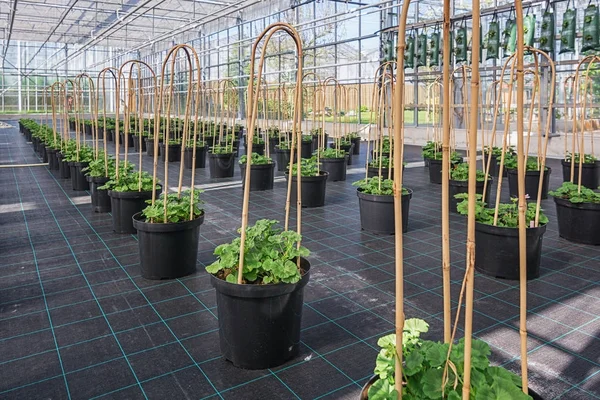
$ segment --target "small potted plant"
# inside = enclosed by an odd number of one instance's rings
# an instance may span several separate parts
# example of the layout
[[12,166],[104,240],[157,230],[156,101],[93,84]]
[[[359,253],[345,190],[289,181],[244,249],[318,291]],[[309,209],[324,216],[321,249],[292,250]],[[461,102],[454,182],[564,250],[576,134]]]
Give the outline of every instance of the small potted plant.
[[290,143],[286,141],[282,141],[280,144],[275,146],[276,161],[277,163],[278,171],[286,171],[288,167],[290,161],[290,157],[291,151]]
[[422,155],[424,160],[425,166],[425,167],[429,167],[429,162],[431,158],[435,158],[435,154],[442,151],[442,143],[437,141],[428,141],[422,148]]
[[[424,157],[426,157],[429,161],[429,171],[430,183],[438,184],[442,183],[443,154],[441,151],[435,151],[431,150],[423,153]],[[454,168],[458,164],[463,162],[463,159],[461,155],[454,150],[450,155],[450,169]]]
[[[476,249],[475,268],[482,273],[499,278],[514,280],[519,280],[519,257],[518,206],[515,198],[509,203],[502,203],[498,205],[498,215],[495,219],[496,208],[487,208],[480,195],[476,203],[475,220],[476,218],[475,235]],[[536,226],[537,203],[528,201],[526,212],[526,239],[527,279],[538,278],[541,256],[543,235],[546,230],[548,219],[540,208]],[[457,211],[463,215],[468,215],[468,207],[467,194],[458,194],[457,198],[463,200],[457,204]]]
[[[357,186],[357,195],[359,199],[359,207],[361,224],[361,228],[368,232],[379,234],[394,234],[395,230],[393,184],[393,180],[383,178],[378,176],[371,178],[367,178],[354,182],[352,186]],[[408,230],[409,206],[413,191],[404,187],[402,189],[402,229],[405,234]]]
[[212,146],[208,155],[209,160],[210,178],[229,178],[234,176],[234,154],[231,146]]
[[[254,145],[253,150],[251,164],[251,172],[250,191],[261,191],[273,189],[274,181],[274,172],[275,164],[271,158],[260,154],[254,153]],[[247,155],[243,155],[240,159],[239,163],[240,167],[243,185],[245,185],[245,173],[247,162]]]
[[[301,205],[308,208],[317,207],[321,207],[325,204],[326,184],[328,177],[328,172],[320,170],[316,157],[307,158],[303,158],[300,166],[302,190],[301,197]],[[296,186],[297,178],[296,174],[298,163],[293,164],[291,177],[292,181],[290,202],[294,205],[297,201],[297,191]],[[290,178],[289,169],[286,175],[289,180]]]
[[147,151],[146,139],[149,135],[149,131],[142,131],[141,135],[138,133],[133,134],[133,147],[135,152],[142,152]]
[[347,172],[347,154],[345,150],[330,148],[317,150],[315,153],[319,158],[321,169],[329,174],[328,180],[334,181],[345,181]]
[[[450,212],[458,213],[457,208],[458,201],[455,196],[461,193],[468,193],[468,187],[469,165],[468,163],[461,163],[454,165],[450,172],[449,193]],[[486,178],[485,174],[483,171],[478,169],[476,172],[476,193],[483,196],[483,191]],[[488,182],[486,190],[486,195],[484,201],[486,204],[490,204],[490,188],[492,180],[491,176],[487,176],[487,180]]]
[[358,132],[352,132],[344,136],[344,139],[351,142],[354,145],[353,150],[353,154],[355,155],[359,155],[360,153],[360,148],[361,138]]
[[[253,152],[255,152],[260,155],[264,155],[265,153],[265,142],[260,136],[255,134],[253,138],[253,143],[252,141],[253,147]],[[247,148],[248,142],[247,144],[246,135],[244,138],[244,147]]]
[[201,209],[200,190],[181,190],[176,193],[162,193],[158,199],[146,201],[147,207],[132,216],[133,227],[137,230],[140,256],[140,267],[142,277],[153,280],[168,279],[175,279],[194,273],[196,269],[199,237],[199,229],[204,220],[205,212]]
[[[153,157],[154,155],[154,148],[155,150],[154,141],[154,135],[153,133],[149,133],[148,137],[145,138],[146,146],[146,152],[148,156]],[[163,142],[163,135],[159,133],[158,138],[159,142],[158,153],[159,157],[161,154],[161,146],[160,146]]]
[[[502,153],[502,148],[493,146],[486,146],[484,149],[484,155],[486,164],[489,158],[490,162],[489,173],[492,177],[498,177],[499,173],[501,157]],[[515,154],[515,150],[511,147],[507,147],[507,158]],[[506,164],[503,170],[503,177],[507,177]],[[491,151],[491,157],[489,156]]]
[[382,157],[371,160],[368,165],[367,177],[372,178],[370,177],[375,177],[380,175],[380,169],[381,171],[381,176],[386,177],[393,177],[394,171],[393,166],[390,171],[390,164],[394,165],[393,164],[393,160],[386,156],[382,156]]
[[[100,153],[98,158],[90,162],[87,168],[83,169],[89,184],[92,208],[95,213],[106,213],[111,211],[111,199],[108,195],[108,189],[100,189],[100,187],[104,186],[115,174],[116,163],[114,157],[105,155],[104,153]],[[122,164],[121,169],[130,171],[133,167],[129,162],[126,166]]]
[[244,250],[244,262],[242,274],[242,284],[238,284],[239,262],[241,238],[236,238],[230,243],[220,245],[215,250],[217,261],[205,268],[211,275],[211,284],[216,288],[217,308],[219,319],[220,346],[223,356],[237,367],[248,369],[265,369],[280,365],[298,354],[303,303],[303,290],[310,278],[310,263],[305,259],[309,254],[309,250],[299,245],[302,237],[294,231],[283,231],[275,227],[276,220],[258,220],[254,225],[247,228]]
[[302,135],[301,153],[301,157],[304,158],[308,159],[312,157],[313,149],[313,139],[312,135]]
[[339,149],[345,151],[348,156],[347,161],[347,165],[351,165],[353,161],[353,156],[352,158],[354,145],[349,139],[342,137],[340,138],[335,138],[333,139],[333,143],[330,143],[330,148]]
[[159,143],[160,154],[162,157],[162,161],[166,160],[168,154],[168,162],[177,162],[181,161],[181,139],[168,139],[168,147],[164,141]]
[[600,193],[588,188],[569,182],[564,182],[561,187],[548,193],[553,196],[557,212],[558,231],[560,236],[570,241],[583,244],[600,245]]
[[206,158],[208,150],[208,147],[205,141],[198,140],[195,145],[196,149],[196,153],[195,164],[193,160],[193,154],[194,144],[191,140],[186,143],[184,151],[184,165],[186,169],[199,168],[205,168],[206,164]]
[[[525,186],[526,193],[531,200],[536,200],[538,196],[540,178],[541,176],[541,167],[543,163],[538,157],[528,156],[526,163]],[[509,187],[509,193],[511,197],[517,197],[518,193],[517,164],[517,155],[510,155],[507,153],[505,157],[505,164],[507,171]],[[547,199],[548,196],[549,180],[551,172],[551,167],[544,166],[543,181],[541,191],[541,199]]]
[[[402,344],[403,374],[402,397],[407,399],[458,400],[462,398],[462,367],[464,363],[465,351],[464,339],[460,340],[449,348],[449,344],[440,342],[422,339],[421,335],[428,332],[430,326],[421,319],[412,318],[405,320]],[[506,399],[514,400],[541,399],[529,388],[529,395],[523,393],[521,386],[521,378],[504,368],[491,365],[489,358],[491,351],[488,344],[480,340],[472,340],[472,355],[471,374],[480,378],[471,380],[471,393],[478,399]],[[395,374],[396,356],[399,352],[396,348],[396,334],[391,334],[379,338],[377,344],[381,348],[376,360],[375,374],[364,386],[360,395],[360,400],[377,399],[385,400],[397,398],[399,394],[395,388]],[[453,367],[446,368],[448,358]],[[443,380],[445,368],[447,372],[447,379]]]
[[93,159],[93,150],[90,146],[82,145],[78,150],[76,145],[72,150],[63,151],[63,160],[68,162],[72,186],[73,190],[78,191],[82,191],[89,190],[89,184],[83,171]]
[[[582,186],[591,189],[597,188],[600,184],[600,163],[592,154],[585,154],[583,160],[580,160],[580,154],[575,152],[575,161],[573,183],[577,184],[579,181],[579,167],[581,162],[582,166],[581,179]],[[563,174],[563,181],[567,182],[571,181],[572,155],[568,152],[564,159],[561,161]]]

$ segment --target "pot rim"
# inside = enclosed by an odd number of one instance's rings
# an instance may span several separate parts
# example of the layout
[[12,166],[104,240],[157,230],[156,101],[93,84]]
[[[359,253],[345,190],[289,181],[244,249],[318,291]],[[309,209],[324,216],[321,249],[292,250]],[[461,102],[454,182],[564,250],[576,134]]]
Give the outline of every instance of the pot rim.
[[176,223],[152,223],[146,222],[141,211],[132,215],[133,226],[139,231],[155,233],[166,233],[193,229],[199,226],[204,222],[205,213],[203,210],[201,215],[194,219],[189,221],[184,221]]
[[[519,233],[518,227],[503,227],[486,224],[476,221],[475,227],[478,231],[494,235],[503,236],[509,236],[518,237]],[[527,227],[526,232],[534,235],[537,234],[542,235],[546,230],[548,224],[543,224],[533,228]]]
[[231,153],[212,153],[209,149],[208,154],[209,158],[233,158],[234,154],[233,152]]
[[[264,164],[252,164],[251,166],[251,170],[256,169],[258,170],[263,169],[267,170],[275,167],[275,164],[272,160],[270,163]],[[244,169],[246,168],[247,163],[245,163],[239,162],[240,167]]]
[[[552,170],[552,168],[546,165],[545,168],[544,177],[549,176]],[[540,175],[540,172],[542,171],[537,171],[533,170],[535,171],[526,171],[526,175],[537,176],[535,175]],[[516,175],[517,173],[517,169],[512,169],[506,168],[508,174]]]
[[[326,171],[319,171],[319,175],[315,176],[301,176],[301,181],[314,181],[327,180],[329,173]],[[293,181],[297,180],[297,176],[293,174],[292,178],[292,182]],[[290,176],[288,172],[285,173],[286,179]]]
[[[108,194],[110,197],[119,198],[132,199],[145,197],[152,196],[152,190],[148,191],[127,191],[123,192],[112,190],[108,190]],[[157,194],[162,191],[162,186],[157,184],[156,188],[157,190]]]
[[[363,193],[360,188],[357,188],[357,196],[362,199],[369,201],[384,202],[394,202],[394,195],[379,195]],[[409,199],[412,199],[413,190],[409,188],[404,188],[409,192],[406,194],[402,194],[401,198],[402,197],[409,197]]]
[[570,202],[570,200],[559,197],[552,196],[556,205],[568,208],[584,210],[593,211],[600,211],[600,203],[574,203]]
[[[454,180],[450,179],[448,183],[452,186],[457,186],[459,187],[468,186],[468,180],[462,181],[464,180]],[[476,186],[484,186],[485,181],[476,181]],[[493,183],[494,180],[493,177],[489,177],[487,181],[489,182],[487,183]]]
[[236,283],[231,283],[221,279],[210,273],[212,286],[219,292],[232,297],[245,298],[265,298],[276,297],[291,293],[306,286],[310,278],[310,272],[311,266],[309,261],[301,256],[301,265],[305,272],[297,283],[282,283],[261,285],[255,284],[244,284],[240,285]]
[[[595,160],[597,161],[590,163],[582,162],[583,168],[587,168],[594,169],[600,166],[599,160]],[[561,162],[562,166],[571,166],[571,161],[567,161],[563,159]],[[575,168],[578,168],[580,164],[578,162],[575,163]]]

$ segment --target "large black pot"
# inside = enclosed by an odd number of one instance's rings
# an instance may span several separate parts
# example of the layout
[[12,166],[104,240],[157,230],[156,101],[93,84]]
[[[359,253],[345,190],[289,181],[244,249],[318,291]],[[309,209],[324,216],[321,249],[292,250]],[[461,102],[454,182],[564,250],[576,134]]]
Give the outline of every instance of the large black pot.
[[106,140],[109,141],[114,142],[115,129],[114,128],[110,128],[106,130]]
[[32,137],[32,144],[34,151],[35,152],[39,154],[39,149],[40,139],[36,137]]
[[[441,160],[429,159],[429,171],[430,183],[439,184],[443,183],[442,182],[442,172],[443,160]],[[452,163],[451,166],[456,164],[457,163]]]
[[92,125],[84,124],[84,130],[87,135],[91,136],[93,132],[92,127]]
[[69,162],[64,160],[64,157],[62,153],[58,152],[57,153],[57,157],[59,168],[59,172],[60,178],[64,179],[68,179],[71,177],[70,170]]
[[233,153],[217,154],[209,153],[208,156],[209,162],[210,178],[229,178],[233,177],[234,173],[234,165],[235,161]]
[[[500,227],[484,224],[477,222],[475,229],[476,250],[475,267],[478,271],[490,276],[506,279],[519,280],[519,228]],[[546,230],[546,224],[535,228],[526,228],[526,237],[527,280],[539,277],[543,234]]]
[[[340,149],[345,151],[346,152],[348,156],[347,161],[347,165],[351,165],[353,161],[353,151],[354,145],[355,144],[352,143],[348,144],[344,144],[340,145]],[[336,148],[336,144],[335,143],[331,143],[329,148]]]
[[240,285],[227,282],[211,275],[211,284],[216,288],[216,294],[219,328],[220,346],[223,356],[237,367],[248,369],[264,369],[279,366],[297,355],[299,350],[303,300],[303,290],[310,278],[310,263],[306,260],[301,258],[301,267],[304,273],[300,281],[294,284],[283,283],[262,285],[244,284]]
[[[315,134],[314,136],[313,134],[313,142],[312,140],[313,146],[313,152],[317,150],[319,147],[319,139],[320,135]],[[328,135],[326,132],[323,138],[322,148],[327,148],[328,140]]]
[[[540,171],[526,171],[525,180],[525,190],[529,197],[530,201],[537,201],[540,176]],[[509,169],[507,172],[508,176],[509,190],[510,197],[518,197],[518,177],[516,169]],[[541,199],[547,199],[548,195],[549,179],[552,169],[546,166],[542,188]]]
[[[325,202],[326,186],[326,182],[328,178],[328,173],[324,171],[320,171],[320,175],[317,176],[301,177],[301,206],[308,208],[319,207],[323,206]],[[297,178],[294,174],[292,178],[290,203],[293,206],[297,204]],[[289,178],[289,174],[285,175]]]
[[[146,149],[147,155],[153,157],[154,155],[154,139],[151,139],[145,138],[146,145]],[[158,155],[159,157],[161,154],[161,149],[160,145],[163,143],[159,142]]]
[[355,155],[359,155],[360,153],[361,138],[359,137],[357,137],[352,139],[352,142],[354,146],[353,149],[353,154]]
[[135,213],[132,218],[133,226],[137,231],[140,256],[140,268],[142,277],[150,280],[174,279],[189,275],[196,271],[199,235],[199,229],[204,220],[204,214],[190,221],[175,223],[147,223],[141,213]]
[[119,141],[120,139],[120,145],[124,150],[126,143],[128,149],[133,148],[134,144],[133,135],[130,133],[127,134],[127,144],[125,141],[125,135],[122,131],[120,134]]
[[[269,164],[255,165],[251,165],[250,176],[250,191],[260,191],[269,190],[273,189],[274,181],[274,170],[275,166],[274,162]],[[245,185],[245,178],[246,164],[240,164],[240,167],[243,185]]]
[[310,158],[312,157],[313,149],[313,141],[308,142],[303,140],[302,142],[301,149],[301,157],[304,158]]
[[69,121],[69,129],[73,131],[76,129],[76,122],[74,121]]
[[290,157],[291,151],[290,149],[279,149],[276,145],[276,159],[278,170],[279,171],[286,171],[290,161]]
[[[116,233],[131,234],[136,233],[136,229],[134,228],[132,219],[133,215],[142,211],[147,205],[146,200],[150,200],[152,197],[152,191],[146,191],[140,192],[136,191],[128,192],[120,192],[109,190],[108,193],[111,199],[111,204],[113,225],[113,229]],[[157,197],[160,189],[157,186]]]
[[[367,176],[370,178],[379,176],[379,167],[368,166]],[[382,175],[384,179],[387,179],[389,175],[389,169],[386,167],[382,167],[381,170]],[[393,179],[394,175],[394,170],[392,167],[391,174],[391,179]]]
[[111,199],[108,194],[108,190],[104,189],[97,189],[103,185],[110,179],[106,177],[95,177],[87,176],[86,178],[89,184],[89,189],[91,197],[91,202],[93,211],[97,213],[106,213],[111,211]]
[[133,143],[134,151],[137,152],[142,152],[146,151],[146,142],[144,137],[142,137],[141,146],[141,150],[140,147],[140,136],[138,135],[134,135],[133,138]]
[[600,204],[588,203],[581,203],[575,204],[562,198],[554,197],[557,213],[557,217],[559,236],[576,243],[595,245],[600,245]]
[[[168,162],[177,162],[181,161],[181,144],[170,144],[168,147]],[[166,156],[165,145],[164,141],[163,143],[159,143],[160,155],[161,153],[162,160],[164,163]]]
[[[499,176],[500,164],[500,160],[496,158],[496,157],[492,155],[490,162],[489,173],[492,177],[497,177]],[[503,177],[507,177],[507,170],[505,166],[503,169]],[[486,163],[488,155],[485,155]]]
[[328,172],[329,176],[328,179],[332,181],[345,181],[347,174],[347,155],[342,158],[320,158],[321,166],[321,170]]
[[[252,147],[252,152],[261,155],[265,155],[265,145],[263,142],[262,144],[254,143]],[[245,145],[246,155],[247,153],[247,146]]]
[[89,184],[86,176],[82,169],[87,167],[90,164],[87,162],[69,162],[71,182],[73,190],[78,191],[82,191],[89,190]]
[[196,147],[196,155],[195,164],[193,161],[193,148],[187,146],[184,151],[184,165],[186,169],[199,168],[205,168],[206,162],[206,156],[208,149],[207,145],[202,147]]
[[[594,189],[598,188],[600,185],[600,161],[596,161],[595,163],[582,164],[582,175],[581,184],[587,188]],[[570,181],[571,171],[571,162],[569,162],[562,160],[563,181],[566,182]],[[575,167],[573,183],[578,184],[579,182],[579,163],[575,163]]]
[[[368,232],[378,234],[395,234],[394,199],[393,195],[375,195],[362,193],[359,188],[356,193],[359,199],[359,207],[361,224],[361,228]],[[409,207],[412,196],[412,190],[408,189],[408,194],[402,194],[402,225],[403,233],[408,232]]]
[[44,163],[48,163],[48,156],[46,151],[46,147],[45,143],[40,142],[39,147],[40,152],[43,164]]
[[[468,181],[449,180],[449,208],[451,212],[457,213],[457,204],[462,202],[455,198],[455,195],[463,193],[468,193]],[[493,181],[492,179],[489,179],[487,184],[486,193],[485,199],[482,200],[489,205],[490,201],[491,185]],[[484,181],[476,181],[476,193],[482,195],[483,195]]]
[[270,137],[269,140],[269,151],[272,158],[275,154],[276,152],[276,146],[278,146],[280,142],[280,139],[276,137]]
[[58,160],[57,156],[58,150],[47,146],[46,151],[48,158],[48,168],[51,170],[58,170],[59,168]]

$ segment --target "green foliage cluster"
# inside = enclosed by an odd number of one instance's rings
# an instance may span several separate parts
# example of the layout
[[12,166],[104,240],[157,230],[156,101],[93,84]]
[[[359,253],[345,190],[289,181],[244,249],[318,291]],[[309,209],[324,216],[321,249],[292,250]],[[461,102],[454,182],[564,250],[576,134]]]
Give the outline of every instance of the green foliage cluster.
[[[486,146],[485,145],[484,151],[484,155],[488,155],[491,149],[492,156],[496,158],[499,161],[501,157],[502,153],[502,148],[500,147],[492,146],[494,147]],[[507,157],[516,154],[514,147],[510,146],[512,147],[507,147],[506,151]]]
[[[517,199],[513,198],[510,203],[503,203],[498,205],[498,217],[497,226],[502,227],[510,227],[514,228],[518,227],[518,208]],[[477,195],[477,200],[475,208],[475,218],[477,222],[489,225],[493,225],[494,217],[494,208],[486,208],[486,203],[481,200],[481,195]],[[455,194],[456,199],[463,200],[457,204],[457,211],[463,215],[468,215],[468,193]],[[530,227],[531,223],[535,221],[536,209],[536,203],[529,202],[525,213],[526,223],[526,227]],[[539,220],[539,224],[544,225],[548,222],[548,218],[540,208]]]
[[180,195],[176,193],[171,193],[167,194],[166,220],[165,221],[164,203],[165,193],[161,193],[160,197],[153,206],[151,200],[145,201],[149,205],[142,211],[142,215],[146,218],[146,222],[157,223],[176,223],[190,220],[190,209],[193,214],[193,220],[202,215],[204,211],[199,207],[203,203],[200,199],[201,190],[194,189],[193,194],[193,200],[189,190],[182,191]]
[[210,152],[214,154],[232,154],[232,150],[231,147],[227,146],[214,146],[210,148]]
[[[511,154],[507,153],[505,156],[505,167],[508,169],[517,169],[518,165],[518,159],[516,154]],[[539,171],[539,161],[537,157],[533,156],[528,156],[526,162],[526,171]],[[544,169],[547,170],[547,167]]]
[[94,160],[94,152],[92,146],[82,145],[80,147],[79,154],[79,158],[77,158],[77,150],[75,141],[72,141],[73,145],[66,146],[68,148],[61,150],[65,161],[73,162],[77,161],[82,162],[90,162]]
[[302,135],[302,142],[304,143],[308,143],[312,142],[313,138],[312,135]]
[[[469,164],[465,162],[466,163],[462,163],[454,164],[450,172],[450,179],[457,181],[467,181],[469,176]],[[476,180],[482,182],[484,181],[486,176],[483,170],[476,169]]]
[[375,158],[369,162],[369,166],[372,167],[379,167],[381,162],[382,169],[383,168],[389,168],[390,164],[393,164],[393,160],[389,157],[385,156],[383,156],[379,158]]
[[346,156],[347,152],[343,150],[338,150],[334,148],[327,148],[323,149],[320,149],[315,152],[314,155],[318,154],[321,158],[328,159],[332,159],[343,158]]
[[[586,164],[594,164],[597,160],[597,158],[590,154],[584,154],[583,163]],[[571,153],[569,151],[565,157],[565,161],[567,162],[571,162],[573,158]],[[575,163],[578,164],[580,163],[580,153],[575,153]]]
[[[391,179],[386,179],[379,176],[375,176],[377,177],[367,178],[357,181],[352,184],[353,186],[357,186],[359,191],[366,194],[377,195],[393,195],[393,189],[394,181]],[[409,193],[407,189],[403,187],[402,190],[402,194],[407,194]]]
[[[402,398],[408,400],[462,400],[464,368],[464,339],[453,345],[450,351],[447,373],[447,381],[443,379],[445,365],[449,350],[449,344],[420,339],[421,334],[428,331],[429,325],[421,319],[412,318],[405,321],[402,340],[402,353],[404,364],[402,372],[403,378]],[[491,351],[485,341],[473,340],[472,344],[470,393],[473,400],[523,400],[532,398],[521,391],[521,378],[501,367],[491,366],[489,358]],[[390,334],[379,339],[378,344],[381,348],[376,360],[375,374],[380,377],[370,388],[368,394],[369,400],[391,400],[399,398],[395,387],[396,335]]]
[[[303,177],[318,176],[319,169],[319,165],[315,156],[307,159],[301,159],[300,168],[301,176]],[[292,170],[292,175],[297,175],[297,169],[298,163],[294,163]]]
[[98,189],[106,190],[110,190],[118,192],[127,192],[140,191],[144,192],[151,191],[153,187],[153,181],[152,177],[148,172],[144,171],[141,172],[141,187],[139,184],[139,172],[131,170],[127,171],[121,170],[121,165],[119,165],[119,176],[118,180],[114,174],[109,181]]
[[[273,162],[272,158],[253,152],[251,158],[251,164],[254,165],[264,165],[273,163]],[[244,155],[240,157],[239,163],[242,164],[246,164],[247,162],[247,155]]]
[[[116,162],[114,157],[108,154],[108,159],[106,165],[105,162],[106,155],[102,152],[100,152],[98,157],[96,160],[92,160],[87,167],[82,170],[87,175],[93,177],[114,177],[116,172]],[[119,166],[120,170],[124,172],[130,172],[133,168],[133,164],[121,162]],[[108,167],[107,171],[104,170],[107,165]]]
[[[422,156],[427,159],[442,160],[443,156],[442,149],[442,143],[440,142],[428,141],[426,145],[422,147]],[[464,161],[461,155],[455,151],[450,154],[450,158],[452,163],[458,163]]]
[[[298,257],[307,257],[309,253],[308,249],[298,245],[301,241],[301,235],[293,231],[284,231],[274,227],[278,221],[262,219],[246,229],[246,236],[244,254],[243,282],[249,284],[262,284],[295,283],[301,279],[301,273],[295,261]],[[237,283],[241,238],[237,237],[231,243],[219,245],[214,253],[217,257],[217,261],[205,268],[208,272],[231,283]]]
[[554,191],[550,191],[549,194],[555,197],[567,200],[574,204],[589,203],[600,204],[600,193],[588,188],[582,186],[579,192],[578,185],[570,182],[564,182],[561,187],[560,187]]
[[[206,142],[199,139],[197,139],[195,143],[196,143],[196,146],[194,147],[200,148],[204,148],[207,144]],[[194,141],[192,140],[190,140],[186,142],[186,148],[193,148],[194,146]]]

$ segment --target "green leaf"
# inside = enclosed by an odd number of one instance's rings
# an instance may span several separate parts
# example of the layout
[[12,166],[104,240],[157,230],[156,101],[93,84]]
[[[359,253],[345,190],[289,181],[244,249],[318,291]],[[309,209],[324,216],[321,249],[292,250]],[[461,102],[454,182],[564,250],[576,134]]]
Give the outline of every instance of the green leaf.
[[430,399],[440,399],[442,396],[442,383],[443,369],[431,369],[426,371],[421,380],[422,385],[424,394]]
[[425,358],[431,367],[437,367],[441,366],[445,363],[448,351],[448,344],[436,343],[428,348],[425,354]]
[[406,376],[411,376],[419,372],[421,369],[424,358],[422,354],[421,354],[419,350],[413,350],[406,356],[405,361],[405,365],[404,372]]

